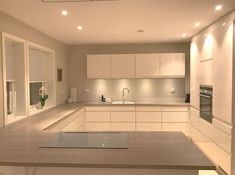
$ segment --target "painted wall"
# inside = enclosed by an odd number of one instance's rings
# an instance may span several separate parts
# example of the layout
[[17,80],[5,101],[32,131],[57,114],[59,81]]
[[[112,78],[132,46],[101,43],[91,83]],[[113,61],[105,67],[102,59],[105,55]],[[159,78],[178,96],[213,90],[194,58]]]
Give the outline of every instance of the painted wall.
[[[56,103],[59,104],[64,103],[66,98],[67,98],[67,64],[66,60],[67,50],[67,46],[48,36],[31,27],[4,13],[0,12],[0,32],[5,32],[15,36],[23,38],[23,39],[31,41],[44,46],[55,50],[56,54],[56,68],[62,68],[63,70],[63,78],[64,78],[63,82],[58,83],[56,84],[57,92],[57,98]],[[0,96],[3,97],[2,82],[2,59],[0,59]],[[0,98],[0,126],[2,125],[3,119],[3,98]],[[0,55],[2,55],[2,50],[1,41],[0,44]],[[1,40],[1,36],[0,34],[0,38]]]
[[[99,95],[103,94],[108,97],[115,99],[122,99],[122,88],[126,87],[130,89],[129,99],[137,99],[170,98],[184,98],[186,92],[189,92],[189,53],[190,47],[189,43],[162,43],[158,44],[130,44],[96,45],[72,45],[68,47],[68,78],[69,76],[68,83],[70,89],[75,84],[78,88],[78,101],[90,101],[97,100]],[[140,53],[169,53],[171,52],[182,52],[186,53],[186,79],[87,79],[86,71],[87,67],[86,62],[86,54],[117,54]],[[176,93],[171,95],[170,90],[171,88],[176,88]],[[89,89],[91,93],[87,94],[85,93],[84,89]],[[103,65],[100,65],[101,70]]]

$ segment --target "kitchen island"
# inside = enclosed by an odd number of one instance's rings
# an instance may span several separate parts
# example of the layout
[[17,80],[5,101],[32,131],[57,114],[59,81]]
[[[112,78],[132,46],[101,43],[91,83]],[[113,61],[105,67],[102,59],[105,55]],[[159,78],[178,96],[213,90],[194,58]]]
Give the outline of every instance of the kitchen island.
[[47,127],[82,108],[85,104],[67,104],[56,107],[52,109],[12,124],[0,130],[0,166],[8,172],[15,169],[18,173],[20,168],[24,168],[23,175],[25,171],[33,171],[35,174],[46,173],[48,169],[53,169],[56,174],[64,172],[68,173],[97,174],[138,174],[154,174],[158,173],[163,174],[197,174],[198,170],[214,170],[216,167],[186,136],[179,132],[127,132],[128,136],[128,149],[93,149],[61,148],[42,148],[39,146],[52,139],[59,132],[52,130],[45,130]]

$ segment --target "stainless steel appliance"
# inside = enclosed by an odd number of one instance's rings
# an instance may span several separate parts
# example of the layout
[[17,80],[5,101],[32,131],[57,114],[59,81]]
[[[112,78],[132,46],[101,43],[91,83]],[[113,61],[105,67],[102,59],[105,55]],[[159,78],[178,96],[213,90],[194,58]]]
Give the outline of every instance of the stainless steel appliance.
[[200,117],[209,122],[212,123],[213,116],[212,111],[213,88],[212,86],[200,85]]

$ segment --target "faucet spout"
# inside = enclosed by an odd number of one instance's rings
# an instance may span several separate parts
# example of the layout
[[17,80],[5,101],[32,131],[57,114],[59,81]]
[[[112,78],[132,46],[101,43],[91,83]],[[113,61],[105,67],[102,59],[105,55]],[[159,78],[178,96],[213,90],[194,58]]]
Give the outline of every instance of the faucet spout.
[[130,90],[127,88],[123,88],[123,102],[127,101],[126,100],[125,91],[127,91],[129,95]]

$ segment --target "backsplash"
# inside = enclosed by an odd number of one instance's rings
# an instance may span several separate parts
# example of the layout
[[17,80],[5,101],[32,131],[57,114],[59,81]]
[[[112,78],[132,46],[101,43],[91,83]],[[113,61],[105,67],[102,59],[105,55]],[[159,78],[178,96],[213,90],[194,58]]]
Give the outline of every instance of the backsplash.
[[[91,101],[98,100],[98,97],[102,95],[102,94],[106,97],[111,98],[114,100],[122,100],[122,89],[127,87],[130,91],[130,93],[126,95],[128,100],[154,99],[157,98],[184,98],[185,94],[185,79],[118,79],[114,80],[108,79],[89,79],[78,85],[78,101]],[[170,92],[175,88],[175,94]]]

